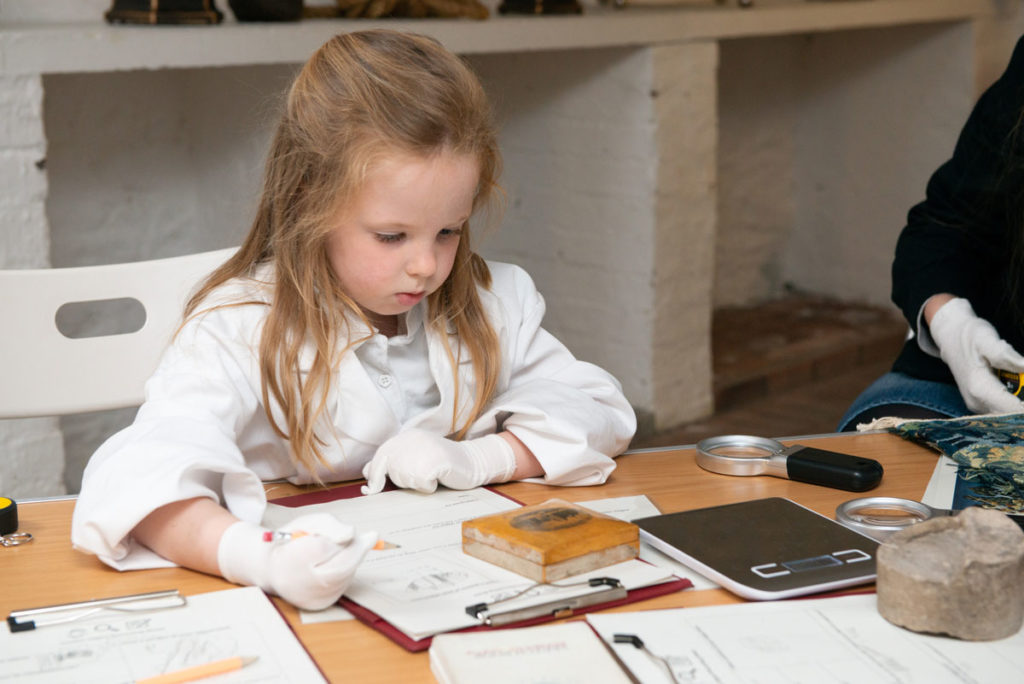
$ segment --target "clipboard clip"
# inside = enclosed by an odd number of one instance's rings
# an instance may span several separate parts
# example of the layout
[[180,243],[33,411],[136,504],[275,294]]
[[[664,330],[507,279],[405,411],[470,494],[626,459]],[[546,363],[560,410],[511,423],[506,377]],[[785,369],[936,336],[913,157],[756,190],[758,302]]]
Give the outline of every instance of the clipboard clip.
[[38,628],[80,620],[106,610],[122,612],[145,612],[185,606],[187,602],[186,598],[176,589],[90,600],[81,602],[62,604],[12,611],[6,619],[11,633],[29,631]]
[[[484,602],[471,605],[464,608],[467,614],[488,626],[498,626],[522,620],[538,617],[563,618],[571,615],[580,608],[626,597],[628,592],[618,579],[610,577],[595,577],[576,584],[592,587],[605,587],[601,590],[573,596],[563,597],[541,603],[503,611],[494,611],[495,605],[516,599],[528,590],[541,585],[535,584],[514,595],[488,603]],[[548,585],[562,587],[576,586],[573,584]]]

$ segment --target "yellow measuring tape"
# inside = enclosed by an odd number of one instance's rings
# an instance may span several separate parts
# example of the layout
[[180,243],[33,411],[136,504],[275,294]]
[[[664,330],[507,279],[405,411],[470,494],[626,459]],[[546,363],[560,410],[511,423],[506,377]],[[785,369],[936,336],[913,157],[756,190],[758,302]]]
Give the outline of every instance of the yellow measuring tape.
[[0,496],[0,535],[6,535],[16,532],[18,528],[18,522],[17,507],[15,501],[7,497]]
[[1007,390],[1014,395],[1020,397],[1024,388],[1024,374],[1001,370],[997,370],[996,373],[998,377],[1004,384]]

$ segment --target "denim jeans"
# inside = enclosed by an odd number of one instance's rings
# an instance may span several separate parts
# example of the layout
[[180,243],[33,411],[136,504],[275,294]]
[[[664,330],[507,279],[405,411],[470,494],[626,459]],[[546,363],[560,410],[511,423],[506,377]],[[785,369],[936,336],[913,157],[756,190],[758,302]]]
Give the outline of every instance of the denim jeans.
[[860,414],[874,408],[890,405],[899,405],[917,407],[938,413],[947,418],[971,414],[955,384],[923,380],[899,372],[889,372],[877,379],[856,398],[839,422],[838,431],[851,430],[857,427],[852,422]]

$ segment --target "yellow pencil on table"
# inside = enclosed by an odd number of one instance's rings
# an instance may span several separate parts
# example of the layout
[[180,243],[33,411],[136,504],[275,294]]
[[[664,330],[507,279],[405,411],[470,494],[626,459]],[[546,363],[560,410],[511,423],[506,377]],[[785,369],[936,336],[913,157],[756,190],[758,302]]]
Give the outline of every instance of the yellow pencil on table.
[[181,684],[220,674],[231,672],[242,668],[256,661],[258,658],[254,656],[250,657],[236,656],[167,673],[143,679],[136,680],[135,684]]
[[[268,531],[263,533],[263,541],[268,542],[289,540],[290,539],[297,539],[311,534],[304,531],[294,531],[290,532],[284,531]],[[400,548],[400,545],[383,540],[378,540],[372,548],[372,550],[387,550]]]

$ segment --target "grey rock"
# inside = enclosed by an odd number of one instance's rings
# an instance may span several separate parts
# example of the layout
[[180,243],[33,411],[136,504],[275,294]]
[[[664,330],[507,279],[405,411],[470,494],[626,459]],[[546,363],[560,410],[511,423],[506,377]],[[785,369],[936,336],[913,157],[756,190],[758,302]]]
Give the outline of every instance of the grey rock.
[[878,549],[877,603],[880,614],[890,622],[914,631],[947,635],[966,640],[990,640],[1004,638],[1017,632],[1024,622],[1024,531],[1004,515],[996,511],[972,507],[955,516],[931,519],[892,534]]

